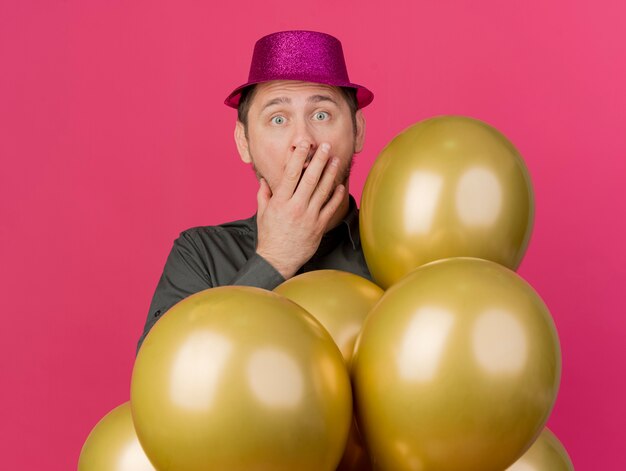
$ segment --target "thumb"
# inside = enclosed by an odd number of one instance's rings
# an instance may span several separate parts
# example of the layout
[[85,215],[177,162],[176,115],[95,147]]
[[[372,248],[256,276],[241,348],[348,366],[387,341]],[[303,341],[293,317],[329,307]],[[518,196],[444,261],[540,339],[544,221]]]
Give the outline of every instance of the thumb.
[[260,186],[257,195],[258,214],[259,216],[263,214],[267,206],[272,195],[269,186],[263,177],[259,180]]

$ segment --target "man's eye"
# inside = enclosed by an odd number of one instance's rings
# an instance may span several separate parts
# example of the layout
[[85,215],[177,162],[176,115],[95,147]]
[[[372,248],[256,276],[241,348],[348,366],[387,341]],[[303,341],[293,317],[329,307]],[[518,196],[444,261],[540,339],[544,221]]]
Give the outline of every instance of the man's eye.
[[283,124],[285,122],[285,118],[281,116],[276,116],[271,119],[272,123],[279,125]]
[[315,115],[315,119],[320,121],[328,119],[329,115],[327,112],[317,112]]

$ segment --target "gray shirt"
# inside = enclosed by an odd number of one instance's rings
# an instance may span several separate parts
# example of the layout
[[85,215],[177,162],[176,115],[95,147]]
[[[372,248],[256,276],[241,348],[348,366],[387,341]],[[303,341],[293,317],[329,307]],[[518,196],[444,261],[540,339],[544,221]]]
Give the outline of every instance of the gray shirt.
[[[195,227],[182,232],[174,242],[152,300],[143,333],[138,343],[138,349],[151,328],[163,314],[179,301],[195,293],[213,287],[228,285],[252,286],[272,290],[286,279],[268,262],[256,253],[257,232],[256,215],[249,218],[216,226]],[[316,252],[301,268],[297,274],[320,269],[334,269],[350,272],[371,280],[371,276],[368,269],[362,252],[359,234],[358,209],[354,198],[350,195],[350,203],[347,215],[339,225],[324,235]]]

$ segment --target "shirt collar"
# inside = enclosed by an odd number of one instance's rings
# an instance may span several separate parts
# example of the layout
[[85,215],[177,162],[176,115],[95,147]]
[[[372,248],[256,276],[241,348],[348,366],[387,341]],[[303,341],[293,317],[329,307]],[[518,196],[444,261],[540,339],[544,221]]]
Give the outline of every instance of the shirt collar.
[[356,202],[352,195],[349,195],[349,208],[347,213],[345,217],[342,222],[347,228],[349,238],[351,242],[353,249],[356,250],[360,242],[359,223],[359,212],[357,207]]
[[359,236],[359,225],[358,210],[355,199],[349,194],[349,208],[343,220],[335,227],[323,235],[317,255],[321,255],[329,252],[343,240],[347,233],[348,239],[353,249],[356,250],[360,241]]

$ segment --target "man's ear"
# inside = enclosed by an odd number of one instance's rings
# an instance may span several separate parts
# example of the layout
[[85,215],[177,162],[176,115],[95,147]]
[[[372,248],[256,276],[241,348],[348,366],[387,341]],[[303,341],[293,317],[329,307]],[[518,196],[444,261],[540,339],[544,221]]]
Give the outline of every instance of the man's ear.
[[246,137],[243,123],[237,119],[236,124],[234,131],[234,137],[235,141],[241,160],[245,163],[249,164],[253,161],[250,156],[247,137]]
[[356,124],[355,147],[355,153],[358,153],[362,151],[364,144],[366,125],[365,119],[361,109],[356,111],[355,119],[356,117]]

